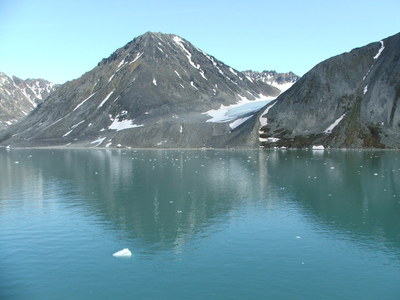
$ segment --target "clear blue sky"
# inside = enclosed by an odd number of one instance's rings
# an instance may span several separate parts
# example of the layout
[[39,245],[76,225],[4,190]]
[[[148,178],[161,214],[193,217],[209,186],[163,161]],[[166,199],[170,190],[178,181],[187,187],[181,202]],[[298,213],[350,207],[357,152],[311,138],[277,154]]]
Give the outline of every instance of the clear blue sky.
[[335,55],[386,37],[394,34],[400,31],[400,0],[335,0],[273,0],[248,0],[244,1],[228,0],[215,0],[189,1],[171,0],[167,1],[153,0],[130,1],[126,0],[62,0],[0,0],[0,71],[23,78],[44,78],[57,83],[61,83],[78,77],[90,70],[102,59],[137,36],[149,31],[178,34],[206,52],[227,64],[239,70],[253,69],[259,71],[266,69],[274,69],[282,72],[293,71],[301,76],[319,62]]

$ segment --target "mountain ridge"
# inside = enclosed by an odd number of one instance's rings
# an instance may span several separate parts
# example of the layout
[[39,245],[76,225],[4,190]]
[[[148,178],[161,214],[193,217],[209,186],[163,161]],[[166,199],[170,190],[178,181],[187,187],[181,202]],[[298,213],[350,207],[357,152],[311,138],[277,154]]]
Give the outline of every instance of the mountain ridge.
[[12,124],[17,122],[29,114],[32,110],[52,93],[58,86],[55,84],[43,79],[35,79],[29,78],[25,80],[19,78],[15,76],[9,76],[2,72],[0,72],[0,130],[6,128]]
[[262,128],[260,138],[264,147],[310,147],[317,145],[334,148],[400,148],[400,112],[397,104],[400,98],[400,33],[383,39],[379,42],[374,42],[328,59],[317,65],[308,72],[285,93],[278,97],[274,107],[264,108],[262,115],[266,123]]
[[[134,39],[99,62],[97,66],[80,77],[61,86],[45,102],[38,106],[29,118],[0,134],[0,141],[7,144],[22,146],[54,146],[65,145],[113,147],[225,147],[232,138],[232,128],[228,123],[211,121],[206,112],[242,102],[277,96],[280,91],[276,88],[262,82],[255,82],[250,80],[240,72],[228,66],[194,46],[186,40],[176,35],[149,32]],[[252,112],[246,111],[246,117]],[[244,116],[237,115],[236,120]]]

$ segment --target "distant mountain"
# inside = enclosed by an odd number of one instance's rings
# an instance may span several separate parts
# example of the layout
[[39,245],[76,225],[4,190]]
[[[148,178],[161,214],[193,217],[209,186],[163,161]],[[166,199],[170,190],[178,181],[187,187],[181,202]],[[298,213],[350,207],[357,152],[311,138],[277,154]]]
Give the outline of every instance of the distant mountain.
[[15,76],[10,77],[0,71],[0,129],[5,128],[14,123],[15,123],[27,115],[52,92],[56,89],[57,85],[54,84],[46,80],[40,79],[31,79],[23,80]]
[[301,78],[292,72],[284,73],[279,73],[275,71],[266,71],[260,72],[248,70],[243,72],[249,79],[263,82],[273,86],[277,88],[282,92],[286,91],[288,89],[296,82]]
[[43,103],[36,108],[28,118],[0,133],[0,142],[4,145],[27,146],[64,146],[68,145],[90,147],[225,147],[241,144],[241,137],[237,136],[235,129],[257,112],[263,104],[261,100],[256,105],[251,101],[275,98],[280,92],[277,88],[260,81],[255,81],[197,48],[184,39],[175,35],[149,32],[136,38],[99,63],[97,67],[75,80],[68,82],[61,86]]
[[294,147],[310,147],[314,145],[321,145],[325,147],[368,148],[400,148],[400,33],[385,39],[331,58],[317,65],[294,84],[292,88],[277,98],[276,102],[270,104],[263,109],[261,120],[263,125],[260,137],[263,145],[267,147],[277,146]]

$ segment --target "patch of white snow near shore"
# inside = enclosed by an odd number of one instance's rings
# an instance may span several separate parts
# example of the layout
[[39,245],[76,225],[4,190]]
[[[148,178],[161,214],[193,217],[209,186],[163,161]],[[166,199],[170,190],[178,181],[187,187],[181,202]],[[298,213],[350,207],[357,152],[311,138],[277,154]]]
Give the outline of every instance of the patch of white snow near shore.
[[245,116],[257,111],[270,102],[276,99],[275,97],[260,95],[256,100],[250,100],[246,98],[242,97],[238,103],[232,105],[226,106],[222,105],[219,109],[210,110],[202,113],[212,117],[205,122],[222,123],[232,121],[241,118],[245,117]]

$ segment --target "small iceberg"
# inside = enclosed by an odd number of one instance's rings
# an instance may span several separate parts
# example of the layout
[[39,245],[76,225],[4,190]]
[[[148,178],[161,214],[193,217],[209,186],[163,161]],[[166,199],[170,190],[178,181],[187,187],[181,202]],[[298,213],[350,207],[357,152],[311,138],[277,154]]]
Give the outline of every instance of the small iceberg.
[[113,256],[116,257],[130,257],[132,255],[131,251],[127,248],[125,248],[121,250],[114,253]]
[[313,147],[312,145],[312,150],[324,150],[325,149],[323,145],[314,145]]

